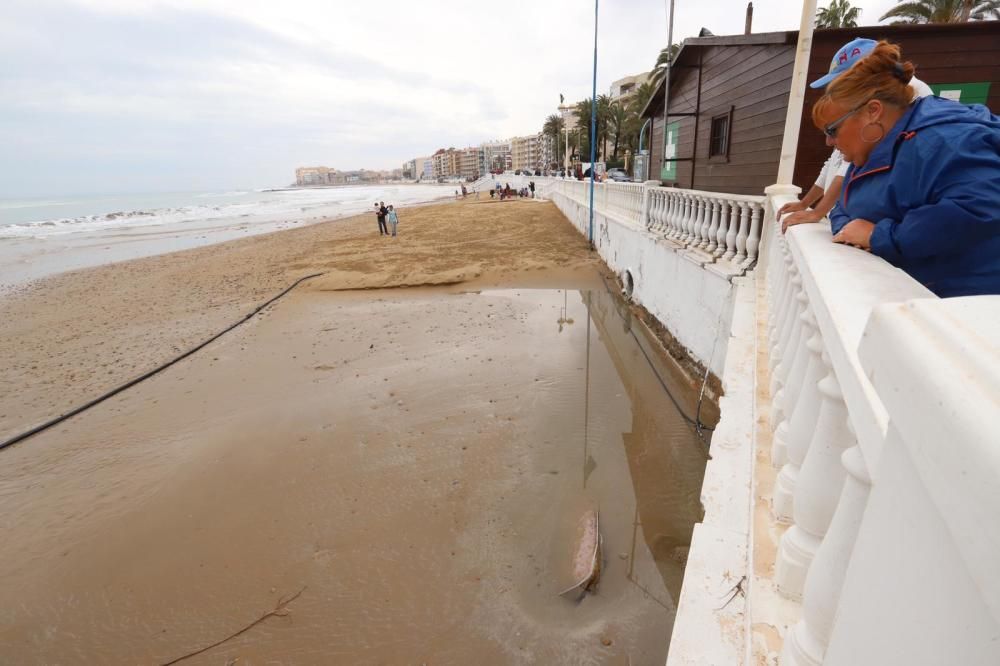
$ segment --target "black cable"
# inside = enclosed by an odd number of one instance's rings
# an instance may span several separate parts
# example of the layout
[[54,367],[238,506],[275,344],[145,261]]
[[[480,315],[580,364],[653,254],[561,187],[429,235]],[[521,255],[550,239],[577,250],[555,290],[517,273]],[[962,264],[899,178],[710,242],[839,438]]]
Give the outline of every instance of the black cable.
[[303,281],[322,275],[324,273],[316,273],[298,279],[288,287],[225,329],[171,360],[137,377],[70,411],[0,443],[0,450],[22,441],[82,412],[151,377],[166,369],[203,348],[223,335],[249,320],[265,308],[284,296]]
[[[632,336],[647,362],[654,375],[682,418],[688,423],[697,429],[699,437],[701,437],[701,431],[713,432],[714,428],[701,423],[699,418],[692,418],[685,413],[676,399],[668,387],[665,381],[657,370],[652,360],[639,339],[630,327],[628,333]],[[610,287],[605,277],[601,275],[602,280],[608,293],[614,298],[615,296]],[[625,321],[621,314],[618,313],[620,318]],[[699,416],[700,418],[700,404],[699,406]]]

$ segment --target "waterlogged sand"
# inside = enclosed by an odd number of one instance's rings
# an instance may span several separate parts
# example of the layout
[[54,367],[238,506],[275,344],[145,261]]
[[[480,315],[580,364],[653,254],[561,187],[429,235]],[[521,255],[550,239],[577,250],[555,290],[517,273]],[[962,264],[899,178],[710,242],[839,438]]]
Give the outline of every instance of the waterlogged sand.
[[[704,467],[703,446],[680,413],[694,414],[694,394],[601,281],[593,255],[569,224],[547,202],[452,203],[404,211],[398,239],[380,239],[370,218],[290,231],[214,247],[60,276],[33,286],[2,304],[2,431],[5,436],[128,378],[232,321],[303,274],[326,271],[247,324],[166,372],[39,436],[0,452],[0,528],[0,663],[164,663],[234,634],[301,590],[281,613],[185,663],[430,664],[663,664]],[[556,595],[571,584],[579,518],[588,510],[599,510],[605,562],[596,592],[575,602]]]

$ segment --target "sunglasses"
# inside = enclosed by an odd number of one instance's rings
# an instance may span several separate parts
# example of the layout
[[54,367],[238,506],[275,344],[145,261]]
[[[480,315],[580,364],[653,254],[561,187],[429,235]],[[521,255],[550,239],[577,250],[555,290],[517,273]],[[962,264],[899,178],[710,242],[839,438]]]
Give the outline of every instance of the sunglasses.
[[836,137],[839,127],[845,120],[865,106],[870,100],[868,100],[854,108],[842,116],[827,125],[823,129],[824,133],[831,139],[837,138]]

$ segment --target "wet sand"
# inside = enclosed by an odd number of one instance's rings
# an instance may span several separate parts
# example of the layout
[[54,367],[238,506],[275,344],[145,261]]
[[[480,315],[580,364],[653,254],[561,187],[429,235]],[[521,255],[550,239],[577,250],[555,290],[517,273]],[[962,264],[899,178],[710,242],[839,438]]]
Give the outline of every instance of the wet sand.
[[[501,664],[662,664],[705,464],[702,446],[682,414],[693,415],[695,395],[602,282],[592,255],[550,203],[516,202],[455,204],[403,212],[399,242],[377,238],[372,219],[297,230],[186,253],[96,269],[45,281],[3,305],[20,316],[18,328],[4,337],[5,355],[21,365],[4,364],[3,386],[27,385],[35,399],[4,391],[5,431],[27,423],[21,409],[38,417],[154,363],[226,323],[303,273],[335,269],[176,367],[49,431],[0,453],[4,543],[0,547],[0,661],[16,663],[163,663],[229,636],[302,589],[284,617],[271,617],[245,633],[184,663]],[[606,561],[598,592],[575,601],[555,594],[571,583],[573,531],[583,510],[599,508]],[[447,287],[381,288],[444,283]]]

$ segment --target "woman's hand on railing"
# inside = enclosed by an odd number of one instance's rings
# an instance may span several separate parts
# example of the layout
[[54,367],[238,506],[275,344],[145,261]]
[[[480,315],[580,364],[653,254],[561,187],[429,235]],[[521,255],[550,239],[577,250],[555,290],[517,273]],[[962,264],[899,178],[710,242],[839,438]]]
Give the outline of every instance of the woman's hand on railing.
[[850,245],[867,251],[871,251],[870,241],[875,225],[873,222],[858,218],[851,221],[841,229],[842,230],[833,237],[834,242]]
[[[782,221],[782,234],[788,229],[788,227],[806,223],[817,223],[823,219],[824,215],[812,209],[808,209],[793,213]],[[789,205],[785,205],[779,212],[779,220],[781,214]]]

